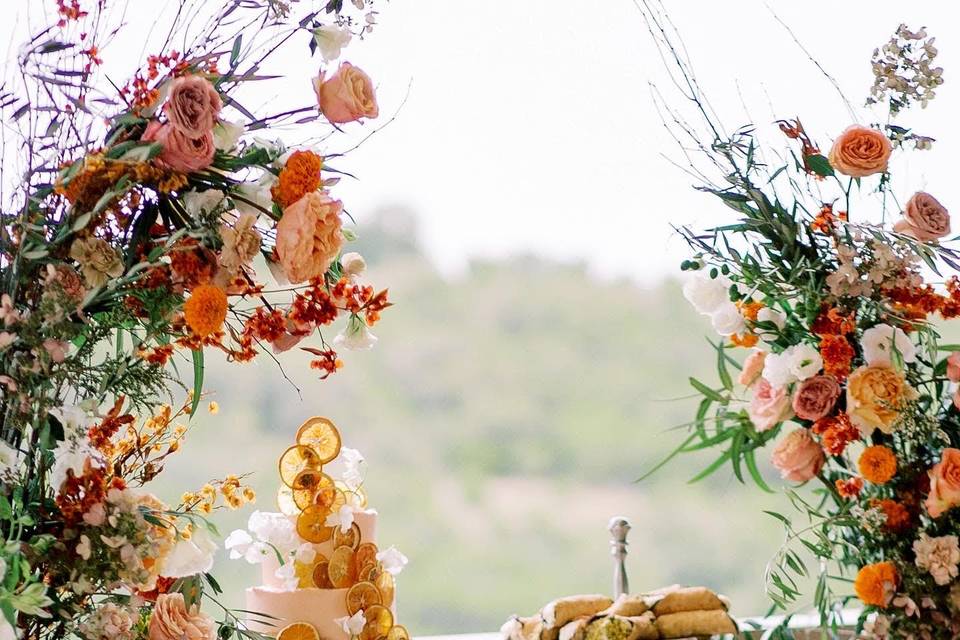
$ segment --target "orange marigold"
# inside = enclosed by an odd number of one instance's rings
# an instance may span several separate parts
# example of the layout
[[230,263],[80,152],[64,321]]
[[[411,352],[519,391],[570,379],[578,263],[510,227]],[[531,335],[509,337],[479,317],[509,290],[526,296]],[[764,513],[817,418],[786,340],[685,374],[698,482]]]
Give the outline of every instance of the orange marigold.
[[860,438],[860,430],[854,426],[847,413],[841,413],[835,416],[828,416],[815,422],[812,429],[814,433],[820,436],[822,449],[830,455],[837,456],[842,455],[848,444]]
[[888,561],[884,561],[867,565],[860,569],[854,583],[854,588],[857,595],[865,604],[884,608],[888,606],[896,590],[899,578],[897,570],[894,564]]
[[855,353],[847,338],[842,335],[825,335],[821,337],[820,351],[824,364],[824,372],[842,382],[850,373],[852,360]]
[[898,531],[906,528],[910,525],[911,517],[910,511],[901,503],[892,499],[876,499],[871,501],[870,506],[882,510],[886,518],[885,526],[892,531]]
[[271,193],[275,202],[282,208],[286,208],[307,194],[317,190],[321,184],[322,157],[310,151],[296,151],[289,157],[280,173],[277,181],[271,189]]
[[897,469],[897,462],[895,454],[888,447],[881,445],[874,445],[866,448],[859,458],[858,465],[861,474],[864,478],[872,483],[880,485],[884,484],[895,476]]
[[190,297],[184,305],[184,314],[187,325],[196,336],[205,337],[220,331],[225,321],[228,306],[226,293],[220,288],[214,285],[200,285],[194,289]]

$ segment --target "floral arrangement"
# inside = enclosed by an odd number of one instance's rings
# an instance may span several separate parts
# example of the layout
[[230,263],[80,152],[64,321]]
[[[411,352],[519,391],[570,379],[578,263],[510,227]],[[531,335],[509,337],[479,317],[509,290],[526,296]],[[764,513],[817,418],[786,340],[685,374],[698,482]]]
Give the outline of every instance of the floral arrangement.
[[[0,87],[0,109],[5,126],[0,243],[0,591],[0,639],[81,637],[86,640],[260,638],[215,598],[220,590],[210,572],[217,533],[207,514],[252,503],[256,495],[240,476],[229,476],[184,494],[178,505],[166,505],[147,489],[180,447],[203,398],[204,349],[218,349],[236,363],[298,347],[314,356],[311,365],[324,379],[342,367],[337,349],[369,349],[377,339],[369,331],[389,304],[386,291],[377,291],[364,279],[364,259],[343,249],[356,236],[343,224],[347,212],[333,193],[342,173],[333,167],[345,155],[266,139],[269,129],[295,124],[315,129],[322,148],[333,146],[341,133],[379,115],[372,81],[362,70],[339,58],[346,43],[369,35],[378,16],[371,0],[300,2],[273,0],[183,1],[171,24],[162,25],[167,40],[122,85],[103,73],[111,38],[122,28],[103,0],[48,0],[55,23],[31,38],[20,52],[15,78]],[[296,43],[323,58],[317,78],[303,78],[302,108],[257,116],[242,104],[244,90],[273,80],[259,69]],[[192,378],[181,381],[177,361],[192,362]],[[274,285],[258,276],[258,266],[273,273]],[[215,621],[204,603],[212,603],[223,615]]]
[[[756,459],[761,449],[771,447],[770,460],[790,487],[786,491],[801,520],[772,512],[786,526],[786,540],[767,568],[765,581],[776,611],[814,605],[826,631],[837,631],[844,606],[861,606],[858,630],[864,637],[955,638],[960,634],[960,390],[960,346],[941,343],[935,324],[960,316],[960,278],[940,276],[944,268],[960,269],[957,251],[949,246],[951,221],[946,206],[932,193],[904,191],[895,183],[891,162],[896,156],[930,148],[934,141],[896,123],[914,105],[926,107],[943,81],[933,37],[903,26],[873,56],[874,83],[867,102],[885,122],[861,121],[836,127],[826,155],[799,119],[779,120],[769,133],[781,137],[781,148],[760,142],[758,128],[750,124],[727,134],[705,98],[660,4],[646,1],[642,7],[650,32],[697,118],[693,121],[658,97],[666,123],[685,147],[701,150],[706,161],[686,156],[699,187],[736,212],[737,220],[710,230],[678,229],[694,251],[681,267],[688,275],[683,294],[721,336],[715,345],[718,384],[690,379],[700,401],[688,435],[673,454],[719,448],[718,458],[693,479],[699,480],[728,465],[739,480],[751,477],[762,489],[770,490]],[[800,600],[805,579],[815,584],[812,602]]]

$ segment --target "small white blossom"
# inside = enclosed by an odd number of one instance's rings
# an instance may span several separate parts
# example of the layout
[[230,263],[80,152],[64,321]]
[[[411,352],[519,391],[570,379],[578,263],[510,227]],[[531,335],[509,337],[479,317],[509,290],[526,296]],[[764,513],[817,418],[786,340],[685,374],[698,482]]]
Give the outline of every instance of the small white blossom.
[[243,123],[236,123],[224,120],[220,120],[214,127],[213,132],[215,147],[220,150],[225,151],[231,151],[236,147],[245,130]]
[[287,562],[275,571],[275,577],[280,580],[285,591],[292,591],[297,589],[299,585],[299,579],[295,572],[295,567],[293,562]]
[[336,348],[343,348],[348,350],[357,351],[369,350],[375,345],[378,339],[375,335],[370,332],[368,327],[363,319],[359,316],[355,314],[350,317],[344,330],[333,339],[333,346]]
[[313,545],[309,543],[305,543],[298,546],[296,550],[293,553],[293,559],[297,562],[307,565],[313,564],[313,563],[316,558],[317,553]]
[[252,537],[246,530],[238,529],[229,534],[224,543],[225,549],[229,551],[229,555],[230,559],[238,559],[244,557],[250,547],[254,541]]
[[333,621],[338,624],[343,630],[347,634],[352,637],[357,636],[361,633],[366,625],[366,619],[362,610],[356,612],[353,616],[337,618]]
[[382,563],[384,570],[394,575],[398,575],[402,571],[409,561],[407,557],[393,546],[379,552],[376,555],[377,560]]
[[19,465],[19,451],[10,446],[4,441],[0,440],[0,478],[15,472]]
[[763,307],[758,311],[757,318],[757,322],[772,322],[778,329],[782,330],[786,323],[787,317],[785,313],[781,310],[769,307]]
[[342,475],[342,480],[348,489],[355,492],[363,483],[363,476],[362,465],[364,462],[364,458],[358,450],[345,447],[341,449],[340,458],[344,464],[344,471]]
[[721,336],[729,336],[746,331],[746,322],[737,305],[732,302],[727,301],[710,314],[711,322],[714,330]]
[[342,49],[352,40],[352,35],[350,31],[335,25],[325,25],[313,30],[314,41],[323,59],[327,62],[335,60],[340,56]]
[[205,527],[201,527],[194,530],[189,539],[179,539],[164,561],[161,576],[175,578],[182,578],[208,572],[212,567],[218,546]]
[[354,522],[354,516],[355,508],[349,504],[343,504],[338,511],[330,513],[326,518],[325,525],[329,527],[339,526],[342,532],[347,532],[352,526]]
[[794,382],[804,380],[817,374],[821,369],[823,365],[822,359],[817,349],[809,345],[803,344],[792,346],[780,353],[768,353],[764,363],[763,377],[774,387],[782,387]]
[[729,297],[730,280],[722,276],[715,278],[710,278],[708,272],[698,271],[687,279],[683,287],[683,295],[697,311],[703,314],[711,314],[720,308],[723,303],[730,302]]
[[182,198],[184,207],[189,214],[195,218],[199,217],[205,213],[209,214],[218,210],[223,202],[225,197],[224,192],[216,189],[208,189],[204,191],[191,190],[183,194]]
[[911,363],[916,361],[916,348],[906,333],[899,328],[886,324],[879,324],[865,331],[861,340],[861,345],[864,357],[868,365],[890,365],[892,361],[892,355],[894,351],[898,352],[904,363]]

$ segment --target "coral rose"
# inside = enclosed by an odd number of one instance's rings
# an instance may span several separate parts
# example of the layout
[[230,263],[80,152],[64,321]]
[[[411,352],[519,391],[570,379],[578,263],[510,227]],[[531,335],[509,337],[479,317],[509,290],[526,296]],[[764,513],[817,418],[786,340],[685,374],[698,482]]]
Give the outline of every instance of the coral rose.
[[196,139],[212,133],[222,107],[222,101],[214,86],[206,79],[200,76],[190,75],[177,78],[173,81],[167,101],[163,107],[163,111],[172,127],[190,139]]
[[916,398],[916,391],[908,385],[903,376],[894,369],[886,365],[861,366],[850,375],[847,386],[847,412],[853,422],[860,430],[863,435],[868,435],[878,428],[883,432],[889,434],[893,432],[894,426],[900,415],[900,409],[905,402]]
[[841,391],[840,385],[832,376],[824,375],[817,375],[801,382],[795,391],[792,402],[792,407],[797,417],[805,420],[816,421],[826,416],[832,411]]
[[953,448],[946,448],[942,454],[941,461],[933,466],[929,472],[930,484],[930,491],[925,502],[927,510],[931,517],[936,518],[940,516],[948,510],[960,504],[960,450]]
[[313,83],[321,112],[332,123],[346,123],[356,121],[362,118],[376,118],[378,114],[378,107],[372,82],[368,75],[348,62],[343,62],[338,69],[329,79],[325,79],[322,70]]
[[815,477],[819,473],[825,462],[825,457],[820,446],[811,436],[807,429],[797,429],[789,434],[779,442],[773,451],[771,460],[773,465],[780,471],[782,478],[791,482],[803,483]]
[[893,563],[887,561],[867,565],[860,569],[854,583],[854,590],[864,604],[886,608],[895,594],[899,579],[897,569]]
[[341,220],[342,203],[323,192],[310,192],[285,209],[276,229],[276,250],[285,274],[292,283],[298,283],[323,275],[337,256],[342,245]]
[[766,431],[792,416],[790,399],[784,387],[774,387],[764,378],[760,378],[754,388],[754,393],[747,410],[749,416],[757,432]]
[[752,352],[745,360],[740,374],[738,378],[738,383],[747,387],[752,386],[760,377],[763,371],[766,357],[766,352],[758,349]]
[[911,236],[920,241],[933,241],[944,237],[950,233],[950,217],[946,208],[931,195],[925,192],[916,192],[907,203],[903,214],[903,218],[896,223],[893,228],[896,232]]
[[160,143],[164,148],[157,158],[159,162],[176,171],[184,173],[199,171],[206,168],[212,163],[215,151],[215,146],[212,131],[197,138],[190,138],[174,127],[170,123],[162,124],[153,120],[147,127],[142,137],[143,141],[154,141]]
[[946,375],[949,380],[950,381],[955,383],[960,382],[960,352],[954,352],[947,358],[946,369]]
[[197,605],[192,605],[188,610],[182,593],[159,594],[149,622],[148,633],[149,640],[213,640],[216,636],[215,625],[212,619],[200,612]]
[[872,128],[854,125],[849,127],[836,139],[828,157],[831,166],[840,173],[852,177],[864,177],[886,171],[892,148],[891,143],[882,132]]

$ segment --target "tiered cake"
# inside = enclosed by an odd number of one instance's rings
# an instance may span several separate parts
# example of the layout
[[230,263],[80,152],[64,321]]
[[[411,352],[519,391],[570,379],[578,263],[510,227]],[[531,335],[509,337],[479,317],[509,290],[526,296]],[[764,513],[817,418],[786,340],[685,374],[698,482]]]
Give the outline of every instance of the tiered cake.
[[[278,465],[283,484],[278,497],[280,513],[254,512],[248,524],[249,531],[235,531],[226,541],[232,557],[262,564],[262,584],[246,590],[247,625],[250,630],[276,636],[280,640],[298,639],[349,640],[354,637],[364,640],[410,640],[405,628],[395,624],[395,578],[407,561],[394,547],[381,552],[376,543],[377,511],[368,508],[362,474],[363,457],[355,450],[341,447],[340,433],[329,419],[316,417],[305,422],[298,431],[295,444],[283,452]],[[338,480],[329,474],[331,466],[341,466]]]

